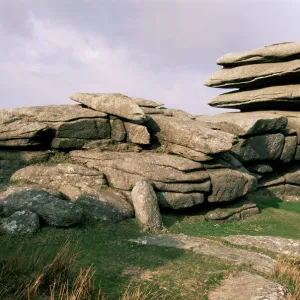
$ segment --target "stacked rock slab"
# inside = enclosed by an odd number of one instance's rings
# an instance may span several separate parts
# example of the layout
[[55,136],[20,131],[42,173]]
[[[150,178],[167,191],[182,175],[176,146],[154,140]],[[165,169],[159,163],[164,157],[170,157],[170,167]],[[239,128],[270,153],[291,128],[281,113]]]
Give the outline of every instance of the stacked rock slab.
[[270,198],[274,197],[294,201],[299,201],[300,183],[300,163],[300,42],[275,44],[251,51],[226,54],[217,60],[217,64],[224,67],[213,74],[206,80],[205,85],[210,87],[229,88],[238,89],[227,93],[221,94],[210,101],[209,105],[214,107],[240,109],[242,112],[226,113],[213,116],[197,116],[196,119],[213,128],[236,134],[239,138],[238,143],[234,145],[230,151],[241,161],[246,169],[258,179],[258,190],[251,194],[248,198],[265,197]]

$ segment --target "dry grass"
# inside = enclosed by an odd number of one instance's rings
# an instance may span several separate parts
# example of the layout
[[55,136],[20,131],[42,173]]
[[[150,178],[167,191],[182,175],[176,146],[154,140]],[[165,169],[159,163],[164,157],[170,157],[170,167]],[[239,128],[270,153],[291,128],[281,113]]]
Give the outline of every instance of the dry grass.
[[[95,285],[95,272],[91,267],[84,269],[80,269],[79,274],[74,277],[76,261],[79,253],[78,248],[73,246],[67,241],[59,250],[53,260],[49,263],[45,265],[45,253],[36,252],[28,259],[24,259],[21,248],[7,258],[0,261],[0,300],[85,300],[105,300],[100,288]],[[130,284],[120,297],[120,300],[158,300],[173,299],[173,297],[167,296],[157,289],[152,285],[139,284],[141,285]]]
[[293,291],[292,291],[291,295],[289,295],[287,299],[290,300],[299,300],[300,298],[300,259],[298,258],[285,258],[281,255],[277,260],[277,262],[275,270],[275,278],[279,279],[291,286],[293,287]]

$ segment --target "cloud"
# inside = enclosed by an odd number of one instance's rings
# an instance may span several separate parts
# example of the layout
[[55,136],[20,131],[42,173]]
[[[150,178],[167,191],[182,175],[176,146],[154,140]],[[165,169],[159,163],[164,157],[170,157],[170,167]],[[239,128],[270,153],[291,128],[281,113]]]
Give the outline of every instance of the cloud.
[[300,21],[297,15],[300,9],[300,1],[232,1],[228,0],[210,1],[182,0],[146,1],[107,1],[85,0],[79,1],[61,0],[12,0],[0,2],[0,33],[2,43],[0,61],[0,86],[2,93],[0,108],[24,106],[69,103],[68,96],[75,91],[86,92],[117,92],[159,101],[171,108],[180,108],[194,114],[218,113],[224,110],[210,108],[207,104],[210,99],[223,91],[204,87],[202,83],[211,73],[219,68],[214,64],[218,57],[227,52],[248,50],[268,44],[284,41],[297,41]]

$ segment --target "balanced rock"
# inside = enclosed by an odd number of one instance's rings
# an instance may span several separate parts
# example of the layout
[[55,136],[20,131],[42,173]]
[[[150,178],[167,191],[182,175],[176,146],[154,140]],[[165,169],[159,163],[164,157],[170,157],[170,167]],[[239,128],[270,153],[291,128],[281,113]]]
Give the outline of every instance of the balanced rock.
[[127,120],[138,121],[140,122],[145,120],[146,116],[139,106],[135,100],[124,95],[120,94],[97,94],[79,93],[75,93],[70,96],[70,99],[80,103],[95,110],[113,115],[127,119]]
[[163,225],[162,222],[158,204],[156,194],[150,182],[144,181],[140,181],[136,183],[136,184],[131,193],[135,212],[137,218],[145,228],[150,230],[161,229]]
[[28,210],[21,210],[23,211],[18,211],[14,213],[8,217],[2,220],[0,220],[0,233],[9,234],[26,234],[35,233],[39,230],[40,226],[40,223],[39,218],[37,214]]
[[247,64],[259,63],[276,62],[289,60],[296,59],[300,58],[300,43],[294,42],[284,42],[286,43],[281,43],[269,45],[262,48],[256,49],[249,51],[229,53],[224,55],[217,60],[217,64],[222,65],[227,67],[232,66],[237,66]]

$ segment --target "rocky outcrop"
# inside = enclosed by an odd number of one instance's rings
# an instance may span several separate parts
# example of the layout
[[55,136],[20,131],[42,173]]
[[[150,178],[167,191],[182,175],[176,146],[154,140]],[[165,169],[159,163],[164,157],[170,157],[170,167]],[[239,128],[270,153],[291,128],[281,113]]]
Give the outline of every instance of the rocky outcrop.
[[[247,112],[225,113],[212,116],[193,116],[181,110],[166,108],[159,102],[117,94],[98,94],[76,93],[70,97],[81,105],[59,105],[0,110],[0,131],[0,173],[1,187],[14,184],[32,189],[42,190],[57,198],[80,208],[82,212],[82,220],[94,220],[106,223],[112,223],[134,216],[134,197],[138,199],[138,192],[132,193],[138,182],[148,181],[148,189],[160,208],[176,209],[216,207],[215,211],[208,214],[205,218],[219,222],[223,220],[239,220],[258,212],[254,202],[246,202],[257,197],[279,197],[290,200],[297,200],[300,187],[300,179],[296,162],[300,157],[300,113],[277,109],[276,103],[295,105],[297,96],[297,70],[292,68],[298,63],[294,56],[282,54],[281,58],[263,62],[253,61],[248,65],[244,59],[241,65],[235,62],[227,63],[226,68],[218,73],[225,76],[213,79],[209,84],[215,86],[241,86],[246,89],[226,94],[226,101],[215,106],[225,107],[231,101]],[[267,77],[276,87],[265,86]],[[273,73],[282,67],[282,73]],[[268,111],[255,111],[264,107]],[[263,86],[256,89],[256,82]],[[277,86],[276,79],[283,80]]]

